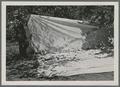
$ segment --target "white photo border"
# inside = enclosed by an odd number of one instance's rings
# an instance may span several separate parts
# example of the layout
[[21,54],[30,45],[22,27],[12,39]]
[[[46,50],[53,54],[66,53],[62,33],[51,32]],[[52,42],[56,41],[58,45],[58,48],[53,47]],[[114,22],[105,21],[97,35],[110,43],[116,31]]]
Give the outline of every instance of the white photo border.
[[[119,10],[118,6],[119,8],[118,2],[94,2],[90,1],[89,3],[89,1],[85,2],[77,1],[75,2],[71,1],[67,2],[67,1],[62,2],[61,0],[61,2],[53,1],[55,2],[51,1],[2,1],[1,4],[2,13],[1,17],[2,21],[1,20],[2,26],[1,32],[2,36],[2,42],[1,40],[2,45],[1,48],[2,46],[1,55],[2,53],[1,62],[1,67],[2,65],[1,74],[1,81],[2,85],[50,85],[48,86],[55,85],[62,85],[66,86],[69,85],[73,85],[80,86],[78,85],[87,86],[97,86],[95,85],[100,86],[98,85],[107,86],[117,86],[119,83],[118,79],[119,79],[118,75],[119,69],[119,51],[118,53],[119,49],[119,24],[118,22],[119,18],[118,13],[119,15]],[[101,6],[106,5],[106,6],[113,5],[114,7],[114,80],[112,81],[6,81],[6,6],[17,6],[17,5],[21,6],[34,5],[32,6],[38,5],[42,5],[40,6],[46,5],[50,6],[55,5],[55,6],[60,5],[64,5],[68,6],[66,5],[82,6],[90,6],[90,5],[94,6],[103,5]]]

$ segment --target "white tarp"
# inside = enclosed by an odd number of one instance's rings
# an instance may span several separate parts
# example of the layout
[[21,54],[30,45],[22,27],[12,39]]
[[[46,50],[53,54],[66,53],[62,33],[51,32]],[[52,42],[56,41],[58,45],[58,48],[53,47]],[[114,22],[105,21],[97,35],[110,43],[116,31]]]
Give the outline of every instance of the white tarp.
[[[40,65],[38,68],[38,72],[40,76],[44,75],[45,76],[51,76],[55,75],[60,76],[68,76],[77,74],[92,73],[106,72],[113,71],[113,57],[107,57],[108,54],[102,55],[95,55],[96,52],[100,52],[100,50],[93,50],[85,51],[81,49],[82,45],[85,41],[85,39],[86,33],[94,31],[98,27],[82,24],[78,23],[79,20],[74,20],[62,18],[53,17],[36,15],[31,15],[30,20],[29,18],[28,26],[29,30],[27,30],[28,39],[29,37],[30,39],[30,43],[31,47],[33,47],[36,53],[40,53],[41,54],[36,54],[38,58]],[[41,53],[44,52],[44,54]]]

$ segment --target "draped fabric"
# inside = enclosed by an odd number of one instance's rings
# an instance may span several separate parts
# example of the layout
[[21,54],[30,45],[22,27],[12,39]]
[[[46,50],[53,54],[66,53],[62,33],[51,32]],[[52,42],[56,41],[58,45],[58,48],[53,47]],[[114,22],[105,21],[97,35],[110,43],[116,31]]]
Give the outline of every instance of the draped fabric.
[[62,18],[52,17],[47,16],[31,15],[31,16],[28,23],[29,31],[32,36],[32,45],[33,45],[36,52],[40,51],[40,50],[57,51],[65,51],[74,49],[78,49],[80,50],[83,43],[84,43],[85,35],[87,33],[96,29],[98,27],[87,25],[86,25],[78,23],[78,20],[74,20]]
[[31,16],[28,22],[28,30],[26,30],[26,34],[28,39],[29,39],[30,45],[34,50],[37,56],[37,57],[39,64],[38,71],[38,75],[40,76],[44,75],[45,76],[55,76],[53,75],[62,76],[67,76],[79,74],[90,73],[95,73],[112,71],[114,70],[113,67],[113,57],[107,57],[108,54],[102,55],[95,55],[95,54],[100,52],[100,50],[92,50],[86,51],[81,49],[84,42],[87,34],[96,30],[97,28],[96,26],[86,25],[88,24],[83,24],[79,23],[79,20],[74,20],[70,19],[53,17],[36,15],[31,15]]

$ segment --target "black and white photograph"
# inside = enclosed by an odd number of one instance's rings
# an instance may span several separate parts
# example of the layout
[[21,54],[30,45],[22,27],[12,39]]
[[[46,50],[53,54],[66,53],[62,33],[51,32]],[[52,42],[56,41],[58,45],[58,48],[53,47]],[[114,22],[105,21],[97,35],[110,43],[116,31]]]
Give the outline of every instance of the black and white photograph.
[[15,1],[9,2],[11,1],[2,1],[2,32],[2,59],[1,57],[2,63],[2,84],[5,85],[118,85],[118,33],[119,35],[118,28],[118,3],[116,2],[56,2],[48,2],[40,1],[36,2],[24,1],[19,2]]

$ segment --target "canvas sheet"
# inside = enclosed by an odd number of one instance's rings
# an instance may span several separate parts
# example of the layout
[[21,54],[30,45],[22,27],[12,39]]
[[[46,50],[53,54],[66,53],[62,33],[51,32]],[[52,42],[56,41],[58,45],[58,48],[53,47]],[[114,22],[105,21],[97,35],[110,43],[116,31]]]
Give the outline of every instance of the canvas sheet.
[[108,54],[96,55],[95,54],[101,51],[99,50],[93,50],[85,51],[81,49],[83,43],[85,42],[86,34],[96,30],[97,27],[89,25],[82,24],[78,23],[80,21],[78,20],[72,20],[70,19],[53,17],[36,15],[31,15],[28,24],[27,36],[30,41],[30,44],[37,54],[36,55],[38,59],[40,65],[38,68],[38,75],[41,76],[48,76],[50,77],[55,75],[58,76],[67,76],[79,74],[89,73],[93,73],[106,72],[113,71],[113,57],[108,57]]

